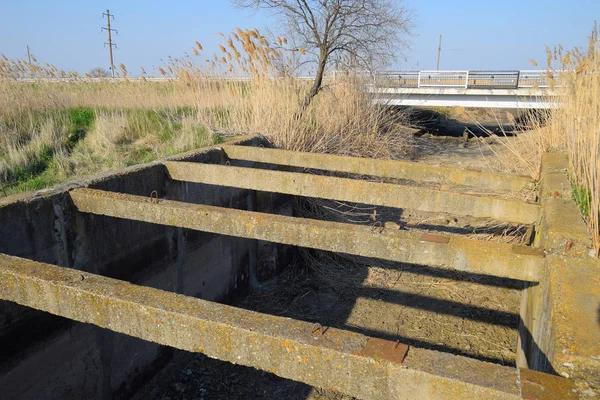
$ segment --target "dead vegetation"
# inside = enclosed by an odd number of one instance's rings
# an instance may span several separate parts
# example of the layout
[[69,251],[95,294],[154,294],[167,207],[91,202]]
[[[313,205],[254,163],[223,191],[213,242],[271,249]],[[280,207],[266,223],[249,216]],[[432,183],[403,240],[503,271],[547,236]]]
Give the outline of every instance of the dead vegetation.
[[286,149],[385,158],[404,157],[410,149],[410,141],[399,115],[392,116],[372,104],[350,71],[325,84],[319,94],[304,112],[300,112],[309,83],[289,72],[296,63],[302,49],[283,51],[277,43],[271,43],[258,30],[239,30],[224,38],[219,54],[205,55],[199,42],[181,58],[171,58],[157,71],[166,80],[158,82],[148,80],[146,72],[142,70],[141,79],[133,79],[124,65],[120,69],[120,81],[94,78],[61,71],[51,65],[4,58],[0,63],[0,181],[5,193],[43,188],[64,180],[147,161],[220,141],[224,136],[252,133],[263,134],[278,146]]
[[600,45],[597,27],[593,28],[587,49],[574,49],[567,52],[560,47],[547,50],[547,64],[549,71],[555,71],[551,85],[556,86],[558,97],[548,100],[556,102],[556,108],[532,115],[523,127],[524,132],[516,138],[502,138],[505,150],[499,153],[499,158],[509,171],[519,171],[537,178],[542,152],[565,151],[569,160],[569,173],[573,188],[573,197],[577,201],[594,237],[596,252],[600,252],[600,161]]

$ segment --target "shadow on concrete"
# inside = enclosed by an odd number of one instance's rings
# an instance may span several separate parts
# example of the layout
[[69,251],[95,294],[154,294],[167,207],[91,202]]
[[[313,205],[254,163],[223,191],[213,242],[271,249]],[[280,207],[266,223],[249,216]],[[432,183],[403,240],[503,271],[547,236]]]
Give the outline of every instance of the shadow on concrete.
[[[433,224],[425,224],[421,223],[415,228],[422,230],[433,230],[443,232],[458,234],[465,234],[463,235],[482,233],[480,234],[500,235],[504,234],[506,230],[512,228],[507,225],[499,225],[487,227],[474,227],[469,225],[463,226],[453,226]],[[528,229],[528,226],[520,225],[514,225],[513,231],[515,235],[520,236],[525,235]]]
[[377,265],[378,267],[400,271],[409,270],[411,274],[421,275],[431,277],[447,279],[459,282],[473,282],[479,285],[521,290],[524,286],[537,286],[538,282],[525,282],[518,280],[482,274],[460,272],[455,270],[438,268],[420,265],[409,264],[358,256],[348,256],[341,254],[336,254],[330,253],[333,258],[341,263],[350,262],[366,265]]
[[[518,330],[520,317],[518,313],[496,310],[466,303],[433,297],[419,293],[411,293],[393,289],[360,285],[333,287],[317,283],[311,276],[312,271],[304,270],[292,277],[283,277],[281,281],[265,287],[262,293],[255,293],[237,306],[255,311],[319,323],[325,326],[354,331],[391,340],[400,340],[410,345],[462,355],[481,360],[505,364],[504,359],[468,353],[444,344],[406,337],[371,329],[349,325],[348,320],[358,299],[367,299],[376,300],[381,303],[392,304],[433,313],[439,315],[446,315],[483,323]],[[392,262],[382,264],[380,260],[361,258],[354,261],[352,268],[353,277],[364,282],[367,278],[370,261],[377,262],[377,266],[394,267],[399,270],[430,277],[443,278],[486,286],[516,289],[523,289],[525,282],[495,277]],[[319,257],[320,251],[312,251],[314,257]],[[329,253],[328,256],[334,258],[340,256]],[[377,311],[384,312],[384,307]]]
[[[372,301],[383,305],[366,318],[386,318],[387,305],[422,311],[430,314],[426,323],[434,327],[440,316],[450,316],[463,321],[468,321],[514,331],[515,345],[521,320],[518,313],[488,308],[469,299],[452,300],[439,298],[420,292],[415,293],[381,287],[365,286],[369,275],[369,266],[376,265],[386,270],[393,270],[403,273],[408,271],[417,277],[432,278],[477,284],[486,290],[494,290],[502,288],[520,290],[532,283],[490,276],[415,265],[390,262],[361,257],[353,257],[306,249],[297,252],[296,260],[272,281],[264,282],[261,289],[253,292],[246,298],[235,302],[235,306],[259,312],[311,322],[317,322],[326,327],[342,329],[394,341],[398,340],[411,346],[459,355],[493,363],[513,365],[499,353],[471,351],[448,341],[408,334],[377,324],[350,323],[351,317],[359,301]],[[163,396],[172,399],[250,399],[254,398],[275,399],[348,399],[339,396],[253,368],[234,365],[197,354],[189,364],[171,382]],[[315,269],[306,267],[311,261],[325,256],[352,267],[347,272],[357,284],[344,287],[336,287],[324,285],[314,278]],[[428,229],[460,233],[473,233],[468,228],[444,227],[431,225]]]
[[[411,346],[454,354],[500,364],[508,364],[502,357],[468,351],[445,342],[441,343],[388,330],[350,323],[350,317],[359,299],[374,300],[382,304],[392,304],[428,312],[432,315],[448,315],[462,319],[515,330],[515,338],[521,334],[521,341],[534,349],[538,362],[545,372],[555,373],[549,361],[535,342],[527,329],[516,330],[523,325],[518,313],[487,308],[477,304],[472,304],[433,297],[422,293],[408,293],[399,290],[361,285],[342,288],[319,284],[314,278],[314,270],[305,267],[308,254],[312,258],[325,256],[349,263],[342,255],[310,250],[288,267],[275,281],[264,282],[261,289],[252,293],[245,299],[233,305],[259,312],[318,323],[326,327],[342,329],[392,341],[398,340]],[[172,381],[163,396],[173,399],[249,399],[253,398],[274,399],[349,399],[301,383],[278,377],[273,374],[208,358],[200,354]],[[396,269],[424,276],[448,279],[459,282],[472,282],[486,287],[497,288],[523,289],[532,283],[501,278],[414,265],[388,262],[366,258],[353,258],[352,276],[363,283],[368,279],[369,267],[375,262],[389,269]],[[371,318],[386,318],[383,314],[374,313]],[[380,313],[387,308],[382,306]]]
[[535,370],[555,375],[558,375],[547,356],[535,341],[532,334],[525,325],[522,319],[520,319],[519,334],[520,336],[521,350],[530,355],[527,360],[529,368]]

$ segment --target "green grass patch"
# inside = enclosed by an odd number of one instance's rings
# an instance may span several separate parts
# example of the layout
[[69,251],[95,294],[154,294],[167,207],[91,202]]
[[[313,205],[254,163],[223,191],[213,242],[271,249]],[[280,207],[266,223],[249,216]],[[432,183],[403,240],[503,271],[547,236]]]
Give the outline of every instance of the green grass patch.
[[53,149],[45,145],[39,156],[35,161],[28,165],[24,167],[19,167],[12,171],[11,176],[11,181],[20,182],[28,181],[29,180],[44,172],[52,160],[53,154]]
[[572,193],[573,199],[577,204],[580,210],[581,214],[587,218],[589,218],[590,214],[590,210],[591,194],[589,190],[585,187],[573,183],[572,186],[573,191]]
[[21,192],[34,191],[50,187],[55,185],[60,182],[51,175],[53,174],[45,173],[28,180],[9,185],[4,188],[7,195]]
[[[182,119],[192,116],[198,111],[191,107],[180,107],[176,109],[155,110],[147,109],[113,109],[83,108],[44,110],[34,113],[12,116],[10,120],[0,113],[0,121],[3,125],[3,130],[15,132],[17,125],[20,130],[31,132],[33,127],[38,130],[51,119],[55,120],[53,129],[59,129],[60,139],[67,158],[57,166],[54,157],[57,150],[54,142],[42,147],[38,154],[32,155],[28,165],[21,167],[12,166],[7,172],[5,179],[0,179],[0,196],[43,189],[64,181],[124,166],[130,166],[149,162],[196,148],[224,142],[225,138],[221,135],[211,135],[207,127],[200,123],[187,126],[191,131],[182,132]],[[96,142],[89,142],[85,139],[95,128],[96,118],[101,118],[103,112],[110,113],[112,110],[125,117],[125,133],[122,140],[114,143],[116,147],[112,152],[103,152],[102,147],[95,151]],[[210,112],[222,122],[230,121],[230,113],[228,109],[221,107],[213,107]],[[24,146],[32,138],[23,134]],[[0,159],[6,159],[6,154],[0,154]]]
[[213,140],[214,144],[219,144],[224,142],[225,140],[223,136],[218,134],[219,135],[215,135]]
[[127,137],[141,137],[149,135],[157,136],[161,141],[166,142],[172,140],[174,131],[181,129],[181,123],[176,121],[165,112],[163,112],[152,110],[132,110],[127,115],[129,122],[127,129],[128,130]]
[[69,129],[69,133],[66,142],[67,148],[70,150],[81,140],[85,137],[91,128],[94,121],[94,111],[90,108],[69,109],[69,120],[70,124]]

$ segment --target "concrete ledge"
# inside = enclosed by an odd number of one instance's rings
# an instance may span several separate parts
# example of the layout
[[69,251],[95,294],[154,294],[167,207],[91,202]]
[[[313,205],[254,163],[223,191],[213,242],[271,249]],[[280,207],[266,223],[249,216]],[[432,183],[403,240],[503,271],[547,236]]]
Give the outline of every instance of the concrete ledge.
[[302,196],[353,202],[372,205],[411,209],[419,211],[449,213],[457,215],[469,215],[474,217],[491,218],[501,221],[513,222],[527,224],[535,223],[538,219],[539,205],[518,201],[435,190],[418,187],[318,175],[257,169],[210,164],[182,162],[164,162],[172,179],[183,181],[241,188]]
[[331,328],[320,334],[310,323],[243,310],[78,271],[0,254],[0,298],[78,321],[88,323],[153,342],[193,352],[201,352],[209,356],[234,363],[251,366],[315,386],[335,390],[365,399],[459,399],[470,398],[495,399],[520,399],[523,392],[530,399],[556,398],[565,399],[573,398],[569,381],[561,379],[429,350],[411,348],[403,363],[388,360],[385,354],[394,352],[394,344],[380,356],[373,357],[365,350],[370,338],[360,334]]
[[323,250],[442,268],[536,282],[542,274],[543,254],[529,247],[466,239],[455,236],[424,235],[417,231],[388,230],[366,226],[275,215],[165,200],[151,202],[150,198],[88,189],[77,189],[70,192],[74,203],[80,212],[89,213],[179,227]]
[[549,296],[541,303],[549,309],[549,318],[543,318],[553,328],[550,330],[540,326],[535,332],[542,340],[551,343],[550,351],[547,355],[555,371],[562,375],[582,382],[581,388],[584,393],[592,387],[596,394],[600,394],[600,264],[597,259],[555,255],[547,258]]
[[543,156],[540,187],[541,193],[542,215],[539,234],[536,238],[536,244],[543,247],[548,255],[546,259],[545,274],[538,290],[531,290],[528,297],[527,327],[532,333],[533,348],[529,349],[528,364],[531,368],[554,373],[573,379],[577,387],[578,395],[582,398],[597,398],[600,394],[600,261],[593,256],[591,235],[572,197],[571,187],[567,174],[567,156],[563,153],[548,153]]
[[573,255],[586,256],[593,247],[590,232],[583,219],[578,207],[573,199],[571,184],[567,175],[567,156],[563,153],[547,153],[542,156],[542,166],[540,184],[540,199],[542,206],[543,217],[540,224],[540,233],[536,238],[536,245],[543,247],[547,253],[565,253],[567,241],[571,241],[569,254]]
[[227,156],[232,159],[244,160],[313,169],[339,172],[396,179],[406,179],[421,182],[427,182],[460,185],[492,189],[517,191],[533,185],[532,179],[525,177],[508,175],[432,166],[426,164],[401,161],[373,159],[326,154],[310,153],[236,145],[222,146]]

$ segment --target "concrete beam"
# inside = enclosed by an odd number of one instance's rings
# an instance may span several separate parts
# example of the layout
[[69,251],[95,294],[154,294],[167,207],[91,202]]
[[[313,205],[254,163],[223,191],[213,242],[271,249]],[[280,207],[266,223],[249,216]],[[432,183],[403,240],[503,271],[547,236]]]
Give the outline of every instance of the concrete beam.
[[370,345],[378,341],[360,334],[332,328],[320,332],[310,323],[249,311],[83,272],[0,254],[0,298],[8,301],[153,342],[192,352],[201,352],[213,358],[256,368],[311,385],[334,390],[364,399],[520,399],[521,393],[529,399],[541,399],[550,394],[562,399],[572,398],[570,382],[565,379],[418,348],[411,348],[402,362],[395,359],[397,349],[393,342],[383,342],[379,352],[373,352]]
[[291,217],[165,200],[153,201],[150,198],[90,189],[74,189],[70,194],[75,206],[82,212],[141,221],[233,236],[267,241],[322,250],[429,266],[528,281],[537,281],[542,271],[543,257],[532,248],[491,242],[471,240],[456,236],[423,235],[422,231],[381,230],[367,226]]
[[422,107],[454,107],[498,109],[519,109],[523,110],[530,109],[550,109],[558,107],[558,102],[543,101],[536,97],[521,98],[506,96],[496,96],[488,99],[480,96],[466,95],[448,95],[433,97],[430,95],[412,95],[404,97],[383,97],[386,95],[378,95],[378,98],[373,99],[373,104],[385,106]]
[[460,95],[464,96],[469,95],[488,97],[492,98],[496,96],[533,97],[554,97],[558,95],[558,91],[545,89],[523,88],[514,89],[508,88],[485,89],[481,88],[461,88],[439,87],[412,88],[380,87],[374,87],[372,86],[367,88],[368,93],[385,94],[408,95],[413,95],[417,94],[433,96],[440,95]]
[[406,179],[421,182],[427,182],[478,187],[495,190],[505,190],[518,191],[533,185],[532,179],[528,177],[507,175],[444,167],[431,166],[426,164],[401,161],[354,157],[336,155],[301,152],[245,146],[222,146],[228,158],[234,159],[306,168],[396,179]]
[[501,221],[529,224],[537,222],[540,205],[519,201],[449,192],[418,187],[318,175],[208,164],[183,162],[165,162],[171,178],[175,180],[224,186],[334,200],[389,207],[402,208],[428,212],[437,212],[485,218],[491,218]]
[[545,89],[522,88],[516,89],[446,88],[441,87],[415,88],[376,88],[372,87],[367,90],[374,96],[374,103],[391,106],[457,106],[481,108],[541,109],[556,108],[559,103],[552,98],[558,95],[557,91]]

